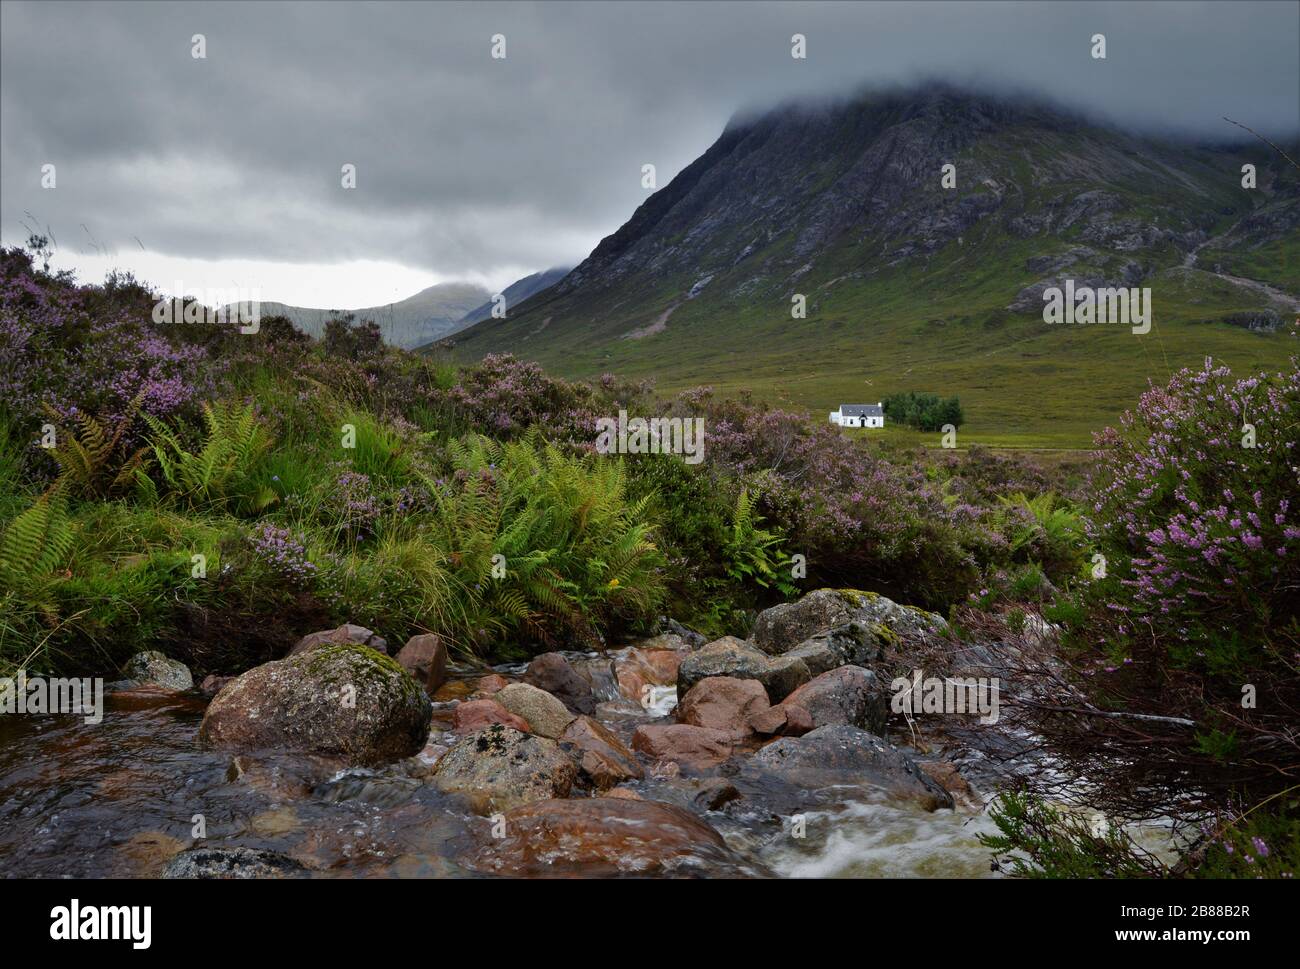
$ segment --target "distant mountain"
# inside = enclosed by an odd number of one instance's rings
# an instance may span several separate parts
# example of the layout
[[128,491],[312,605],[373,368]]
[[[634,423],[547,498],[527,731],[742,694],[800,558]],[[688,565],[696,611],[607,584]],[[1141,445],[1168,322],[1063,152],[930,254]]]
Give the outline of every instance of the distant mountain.
[[[507,287],[502,293],[505,298],[505,305],[507,315],[516,307],[532,296],[552,287],[562,279],[571,271],[571,267],[556,267],[524,277]],[[487,302],[477,307],[465,316],[460,322],[465,326],[491,318],[493,303],[490,298]]]
[[[932,85],[814,105],[795,105],[732,121],[704,154],[641,204],[628,221],[561,280],[500,319],[486,319],[456,335],[453,352],[464,360],[508,350],[569,376],[653,375],[666,390],[705,383],[727,391],[752,389],[760,396],[820,412],[910,389],[960,395],[972,428],[992,436],[1025,434],[1078,441],[1132,403],[1148,381],[1212,355],[1238,368],[1284,362],[1289,346],[1278,330],[1300,307],[1300,172],[1264,144],[1191,145],[1126,133],[1041,104]],[[1118,326],[1054,326],[1043,321],[1043,290],[1070,278],[1082,286],[1150,286],[1156,324],[1145,337]],[[1242,165],[1257,166],[1257,188],[1242,188]],[[942,185],[944,165],[954,165],[955,188]],[[807,318],[793,318],[791,308],[802,295]],[[1225,123],[1225,138],[1241,134]]]
[[261,302],[260,312],[263,317],[285,315],[302,331],[318,338],[322,334],[326,321],[350,312],[357,321],[372,320],[379,325],[385,342],[398,347],[414,348],[454,333],[463,326],[462,318],[492,295],[484,287],[470,283],[451,282],[435,285],[401,301],[385,305],[345,311],[300,307],[273,302]]

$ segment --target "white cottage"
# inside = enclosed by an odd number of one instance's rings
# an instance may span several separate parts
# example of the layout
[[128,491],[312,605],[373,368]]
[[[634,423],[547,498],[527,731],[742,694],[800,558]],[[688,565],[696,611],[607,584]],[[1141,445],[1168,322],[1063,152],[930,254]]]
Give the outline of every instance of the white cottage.
[[830,413],[829,417],[831,423],[844,427],[857,427],[880,428],[884,426],[883,403],[874,404],[841,404],[839,409]]

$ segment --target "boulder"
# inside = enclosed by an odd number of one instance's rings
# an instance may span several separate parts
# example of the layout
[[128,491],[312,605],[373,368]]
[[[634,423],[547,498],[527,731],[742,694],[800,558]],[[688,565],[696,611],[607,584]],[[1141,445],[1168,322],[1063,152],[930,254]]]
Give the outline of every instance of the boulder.
[[325,645],[340,645],[350,643],[367,646],[387,655],[387,641],[369,629],[355,624],[346,623],[334,629],[314,632],[300,639],[290,651],[290,657]]
[[534,686],[524,683],[512,683],[495,694],[495,700],[509,711],[527,720],[534,735],[554,739],[560,737],[569,724],[574,720],[574,716],[558,698]]
[[290,857],[272,851],[242,847],[211,846],[191,849],[175,855],[163,870],[162,877],[166,879],[246,879],[291,877],[305,874],[308,869]]
[[762,684],[771,700],[779,701],[811,677],[807,664],[799,657],[771,656],[734,637],[726,637],[706,645],[683,660],[678,670],[677,687],[679,702],[700,680],[717,676],[756,680]]
[[207,697],[215,696],[225,685],[237,678],[235,675],[226,675],[210,674],[202,680],[199,688],[201,693]]
[[476,684],[476,689],[478,693],[485,695],[493,695],[508,685],[510,681],[498,674],[490,674],[479,678]]
[[752,636],[754,647],[773,655],[782,655],[798,649],[807,653],[816,648],[823,648],[841,659],[836,665],[848,663],[863,665],[876,661],[887,649],[900,647],[946,632],[947,624],[941,617],[921,609],[898,604],[878,594],[853,590],[820,589],[808,594],[797,602],[781,604],[765,610],[757,617]]
[[883,733],[888,714],[889,696],[873,671],[856,666],[843,666],[817,676],[791,693],[780,705],[786,709],[789,721],[791,708],[798,707],[807,713],[798,721],[810,723],[809,729],[830,725],[850,725],[879,734]]
[[251,669],[225,686],[209,704],[200,729],[200,740],[213,747],[227,749],[279,748],[343,759],[352,765],[372,765],[419,753],[429,733],[432,705],[422,689],[392,659],[363,645],[326,645]]
[[507,812],[504,817],[505,838],[493,838],[461,862],[478,871],[509,876],[552,875],[612,876],[617,875],[677,875],[716,876],[756,874],[728,849],[720,833],[686,809],[658,802],[620,797],[541,801]]
[[576,718],[565,730],[560,740],[576,747],[579,768],[584,778],[598,790],[604,790],[624,782],[642,778],[644,773],[632,752],[610,731],[596,720],[584,715]]
[[504,725],[492,725],[459,741],[439,761],[433,778],[435,787],[441,792],[461,794],[470,798],[476,809],[486,813],[507,810],[534,801],[568,796],[577,778],[577,766],[555,741],[525,734]]
[[128,660],[123,670],[124,676],[139,685],[145,685],[167,690],[182,691],[192,689],[194,684],[190,671],[184,664],[170,659],[158,651],[153,650],[137,653]]
[[499,703],[491,699],[483,699],[458,703],[453,712],[452,729],[459,734],[468,734],[494,724],[503,724],[524,733],[531,733],[531,727],[525,719],[509,711]]
[[448,657],[447,648],[442,638],[436,634],[423,634],[411,637],[397,654],[396,661],[418,682],[424,684],[427,693],[432,695],[446,682]]
[[733,753],[735,742],[733,735],[724,731],[685,724],[643,725],[635,730],[632,740],[632,748],[656,760],[662,760],[697,769],[712,767],[728,759]]
[[762,748],[748,763],[751,768],[772,773],[789,783],[808,790],[845,785],[859,785],[873,788],[893,797],[915,801],[927,810],[953,807],[952,796],[923,772],[911,758],[876,735],[849,725],[822,726],[803,736],[781,738]]
[[752,730],[748,722],[749,717],[769,709],[771,705],[762,683],[756,680],[719,676],[705,679],[693,686],[679,704],[676,711],[679,722],[724,731],[741,738]]
[[522,682],[547,692],[561,701],[568,710],[575,714],[590,714],[595,711],[596,703],[591,684],[575,671],[568,661],[560,653],[550,652],[535,657],[528,666],[522,678]]
[[676,636],[663,636],[643,641],[640,645],[627,648],[616,655],[614,662],[614,673],[620,693],[625,697],[639,704],[643,701],[646,686],[669,686],[676,683],[678,668],[690,651]]

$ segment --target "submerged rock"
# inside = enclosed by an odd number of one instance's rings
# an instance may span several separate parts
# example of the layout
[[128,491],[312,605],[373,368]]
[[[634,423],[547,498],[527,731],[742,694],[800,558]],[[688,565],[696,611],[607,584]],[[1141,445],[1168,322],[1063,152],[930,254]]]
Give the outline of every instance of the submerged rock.
[[667,804],[619,796],[569,800],[546,800],[507,812],[504,817],[505,838],[495,838],[461,861],[474,870],[512,876],[563,875],[579,874],[589,876],[634,875],[728,876],[764,874],[730,851],[718,831],[686,809]]
[[308,869],[290,857],[272,851],[242,847],[213,846],[192,849],[175,855],[163,870],[162,877],[166,879],[241,879],[291,877],[304,874]]
[[194,685],[191,672],[184,664],[168,658],[158,650],[138,652],[128,660],[123,670],[124,676],[138,685],[151,686],[169,690],[182,691],[192,689]]
[[953,807],[952,796],[925,774],[911,758],[879,737],[857,727],[846,725],[822,726],[801,737],[781,738],[767,745],[750,760],[749,767],[772,773],[787,782],[809,790],[839,785],[864,785],[881,791],[892,797],[916,801],[927,810]]
[[493,725],[459,741],[439,760],[434,777],[434,784],[440,792],[460,794],[470,797],[476,809],[485,812],[507,810],[532,801],[568,796],[577,778],[577,766],[556,741],[525,734],[503,725]]
[[422,689],[391,659],[365,646],[349,645],[326,645],[256,667],[225,686],[209,704],[200,729],[200,740],[214,747],[226,749],[280,748],[339,758],[352,765],[371,765],[417,754],[423,747],[429,733],[432,705]]

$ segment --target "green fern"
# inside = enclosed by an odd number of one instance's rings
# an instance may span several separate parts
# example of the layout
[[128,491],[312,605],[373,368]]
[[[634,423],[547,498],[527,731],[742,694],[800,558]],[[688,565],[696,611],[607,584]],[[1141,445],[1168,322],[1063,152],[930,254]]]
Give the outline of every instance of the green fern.
[[[49,451],[60,468],[60,479],[70,492],[84,497],[103,498],[122,491],[134,482],[137,471],[143,469],[149,448],[143,447],[131,452],[125,447],[126,433],[133,424],[143,400],[140,394],[129,405],[123,415],[111,429],[93,415],[82,413],[77,414],[74,434],[61,435],[61,442]],[[46,413],[57,419],[58,413],[46,405]]]
[[[219,403],[202,405],[206,435],[197,451],[190,451],[177,431],[149,415],[143,416],[153,434],[152,447],[165,490],[172,498],[192,507],[225,507],[235,503],[244,511],[259,512],[278,498],[270,489],[253,485],[251,478],[257,463],[270,447],[272,440],[259,421],[253,404],[241,406]],[[137,477],[137,491],[148,497],[151,492]]]
[[47,578],[67,557],[73,545],[74,534],[66,512],[66,504],[61,490],[57,486],[38,499],[10,523],[0,538],[0,585],[9,590],[24,589]]

